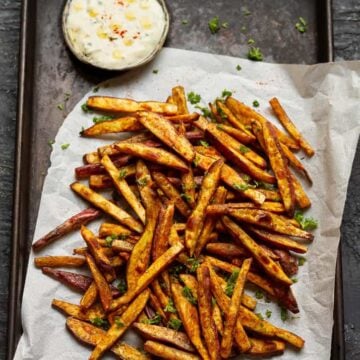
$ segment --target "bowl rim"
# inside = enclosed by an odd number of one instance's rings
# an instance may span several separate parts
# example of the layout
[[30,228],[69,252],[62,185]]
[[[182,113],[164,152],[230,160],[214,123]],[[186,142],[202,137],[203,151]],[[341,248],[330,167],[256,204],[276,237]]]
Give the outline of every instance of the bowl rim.
[[117,67],[108,67],[99,65],[87,60],[84,56],[75,51],[66,29],[66,23],[69,12],[70,3],[74,0],[67,0],[62,13],[62,30],[66,45],[70,50],[73,55],[80,61],[85,64],[90,65],[96,68],[109,71],[121,71],[133,69],[144,65],[154,59],[157,54],[162,48],[164,44],[168,34],[170,25],[170,15],[166,5],[165,0],[155,0],[159,3],[164,15],[164,27],[159,41],[153,49],[151,53],[134,64]]

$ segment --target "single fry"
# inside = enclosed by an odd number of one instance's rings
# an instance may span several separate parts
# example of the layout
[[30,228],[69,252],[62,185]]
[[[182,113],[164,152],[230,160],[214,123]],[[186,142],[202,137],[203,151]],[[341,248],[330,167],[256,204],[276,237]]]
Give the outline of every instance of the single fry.
[[188,352],[194,352],[195,350],[187,335],[185,333],[161,326],[151,325],[140,323],[138,322],[133,324],[133,327],[136,329],[147,339],[168,343]]
[[87,254],[85,255],[87,263],[92,274],[97,287],[100,300],[105,311],[109,310],[112,299],[112,295],[110,287],[108,283],[96,265],[94,260],[91,255]]
[[106,333],[96,345],[95,349],[94,349],[89,358],[89,360],[96,360],[100,358],[104,353],[108,349],[112,347],[115,343],[125,332],[131,325],[135,321],[138,316],[143,310],[149,298],[149,290],[145,290],[129,305],[122,315],[117,318],[114,323]]
[[315,152],[309,143],[305,139],[288,116],[287,114],[281,105],[278,99],[275,97],[269,101],[270,104],[274,112],[281,123],[291,136],[298,142],[300,146],[308,156],[313,156]]
[[189,338],[201,356],[205,360],[210,360],[209,355],[205,347],[201,338],[201,333],[198,313],[197,308],[184,298],[183,293],[183,287],[175,282],[172,282],[171,287],[175,305],[180,317],[186,332]]
[[71,184],[71,189],[77,193],[82,197],[114,218],[131,229],[139,233],[141,233],[143,229],[142,224],[137,221],[130,215],[122,209],[111,202],[102,196],[103,195],[98,194],[86,186],[80,183],[74,182],[76,183]]
[[292,181],[293,189],[294,187],[295,200],[298,206],[303,209],[307,208],[311,206],[311,202],[309,198],[305,192],[301,184],[291,172],[289,172],[291,183]]
[[151,354],[155,355],[157,357],[170,360],[198,360],[202,359],[198,356],[166,345],[153,341],[146,341],[144,345],[144,349]]
[[285,344],[283,341],[268,339],[261,339],[255,338],[251,337],[253,338],[249,338],[251,344],[251,348],[247,351],[247,353],[255,356],[270,356],[279,355],[283,354],[283,353],[285,349]]
[[209,215],[222,215],[227,214],[229,209],[250,209],[254,208],[257,209],[270,211],[274,213],[284,213],[284,208],[282,204],[274,202],[265,202],[261,205],[257,205],[252,203],[247,203],[243,202],[241,203],[236,203],[216,204],[212,204],[207,207],[206,212]]
[[263,124],[263,132],[266,149],[268,155],[270,160],[271,166],[274,172],[282,199],[286,210],[290,217],[292,217],[294,212],[295,206],[295,196],[293,184],[290,178],[290,172],[281,150],[280,145],[275,133],[272,125],[268,122]]
[[187,221],[186,229],[185,234],[185,243],[191,257],[194,252],[198,238],[203,228],[205,217],[205,210],[210,201],[214,194],[218,185],[220,179],[221,169],[223,165],[223,160],[218,160],[213,164],[212,164],[207,173],[204,177],[198,197],[196,206]]
[[122,143],[114,145],[120,153],[136,156],[152,162],[172,168],[177,169],[183,172],[188,172],[188,167],[181,159],[167,151],[162,149],[156,148],[141,144],[135,143]]
[[206,248],[207,252],[222,257],[230,258],[241,257],[246,256],[248,253],[243,247],[239,247],[238,245],[230,243],[223,243],[217,242],[215,243],[210,243],[206,245]]
[[93,208],[88,208],[73,216],[41,238],[36,241],[32,246],[33,250],[37,251],[43,248],[47,245],[67,234],[73,231],[79,229],[83,225],[87,224],[87,223],[100,217],[102,213],[98,210]]
[[208,267],[204,263],[197,269],[198,291],[198,306],[200,321],[202,327],[202,331],[205,342],[211,359],[216,360],[220,359],[220,344],[217,331],[216,325],[213,319],[212,312],[211,298],[210,285],[210,276]]
[[172,89],[172,99],[177,106],[179,115],[180,114],[188,114],[189,112],[188,110],[186,97],[184,87],[182,86],[177,86],[173,88]]
[[[99,328],[86,322],[79,320],[73,317],[68,317],[66,321],[67,327],[76,338],[81,341],[90,345],[95,345],[106,335],[106,331]],[[122,359],[127,360],[150,360],[150,357],[137,349],[123,342],[119,342],[113,346],[110,350]]]
[[223,322],[222,317],[221,310],[216,301],[217,300],[215,300],[212,306],[212,314],[213,320],[215,324],[218,334],[223,335]]
[[170,148],[176,152],[188,162],[192,162],[194,158],[195,154],[194,150],[190,142],[184,135],[180,135],[176,130],[174,126],[166,119],[158,114],[147,112],[142,112],[138,114],[138,118],[141,124],[151,132],[159,139]]
[[65,313],[65,314],[76,318],[80,320],[89,321],[90,321],[95,318],[99,318],[101,319],[105,318],[105,313],[100,306],[94,306],[90,309],[84,312],[82,310],[80,306],[56,299],[53,299],[52,304],[52,306],[60,310]]
[[145,210],[141,203],[136,196],[132,191],[125,179],[126,173],[124,173],[125,169],[118,170],[112,162],[109,156],[105,155],[102,159],[101,162],[110,176],[115,186],[118,191],[124,198],[130,206],[138,216],[142,223],[145,224]]
[[89,287],[87,289],[80,300],[80,307],[82,311],[85,311],[89,309],[95,302],[97,298],[98,294],[96,283],[93,281]]
[[192,208],[194,208],[196,204],[196,198],[195,200],[196,190],[197,184],[196,184],[192,168],[190,167],[189,166],[189,171],[186,173],[182,173],[181,178],[181,187],[183,192],[183,196],[187,203]]
[[109,236],[114,235],[118,237],[122,237],[126,238],[132,234],[132,233],[128,228],[121,226],[123,225],[109,223],[103,222],[105,223],[102,223],[99,229],[99,236],[101,237],[105,237]]
[[98,96],[92,96],[88,98],[86,105],[90,108],[96,110],[109,112],[132,113],[140,111],[150,111],[170,115],[175,115],[178,111],[177,106],[173,104],[157,102],[153,101],[139,102],[132,100],[128,99],[124,99],[112,97]]
[[42,268],[43,267],[79,267],[83,266],[86,262],[85,258],[81,257],[67,256],[46,256],[42,257],[38,257],[34,259],[35,266]]

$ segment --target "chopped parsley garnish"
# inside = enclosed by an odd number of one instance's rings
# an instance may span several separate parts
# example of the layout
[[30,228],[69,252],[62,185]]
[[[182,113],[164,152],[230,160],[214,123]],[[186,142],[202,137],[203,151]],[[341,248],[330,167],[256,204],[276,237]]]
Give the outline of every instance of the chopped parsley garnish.
[[227,22],[223,22],[221,25],[222,28],[227,29],[229,27],[229,23]]
[[125,326],[123,322],[118,318],[115,318],[115,321],[114,321],[117,327],[120,328],[124,327]]
[[245,7],[243,11],[243,15],[246,16],[252,15],[251,14],[251,12]]
[[212,296],[211,301],[212,306],[215,306],[217,303],[215,298],[213,297]]
[[189,92],[191,93],[188,93],[187,98],[189,102],[190,100],[190,103],[194,105],[195,104],[199,103],[201,101],[201,97],[200,95],[193,92]]
[[255,43],[255,40],[251,38],[250,38],[247,43],[250,45]]
[[81,105],[82,112],[83,111],[87,113],[91,112],[91,111],[87,104],[85,103]]
[[213,34],[217,33],[220,29],[219,17],[217,15],[208,22],[208,26],[211,33]]
[[107,330],[109,328],[109,324],[107,320],[103,319],[99,318],[101,317],[96,317],[91,319],[90,318],[90,322],[97,327],[104,328],[102,329]]
[[272,313],[272,311],[268,309],[267,309],[265,313],[266,317],[269,318],[271,317]]
[[157,69],[155,69],[151,72],[153,72],[153,74],[158,74],[159,70]]
[[120,278],[118,283],[117,286],[116,286],[119,291],[121,295],[125,293],[126,293],[127,290],[127,286],[126,281],[124,278]]
[[121,169],[119,173],[119,177],[118,175],[119,180],[121,180],[125,178],[127,174],[127,173],[126,169]]
[[191,197],[187,194],[186,193],[182,193],[180,194],[181,198],[182,198],[187,202],[191,201]]
[[251,47],[249,50],[248,55],[248,59],[255,61],[262,61],[263,59],[263,54],[261,52],[260,48],[255,47]]
[[177,311],[175,307],[172,299],[169,299],[168,303],[165,307],[164,310],[165,312],[176,313]]
[[226,89],[225,88],[222,92],[222,93],[221,97],[224,98],[226,98],[232,95],[232,92]]
[[169,270],[170,275],[174,276],[174,277],[178,278],[179,274],[185,271],[185,269],[184,265],[177,263],[179,264],[175,264],[170,267]]
[[264,320],[264,318],[262,314],[260,313],[256,313],[257,317],[261,320]]
[[248,182],[252,179],[251,178],[249,175],[245,174],[242,174],[244,175],[241,175],[242,179],[246,182]]
[[228,278],[225,289],[225,294],[230,297],[232,296],[235,286],[239,274],[239,270],[234,270],[236,271],[233,271],[229,278]]
[[52,148],[54,147],[51,145],[55,144],[55,140],[48,140],[48,145]]
[[174,318],[172,319],[170,319],[168,323],[168,327],[169,327],[177,331],[181,328],[182,324],[181,320]]
[[255,297],[258,299],[263,299],[264,295],[260,290],[257,290],[255,293]]
[[245,154],[249,152],[250,150],[247,146],[243,145],[242,144],[239,148],[240,152],[243,154]]
[[96,93],[98,92],[100,87],[98,86],[97,86],[93,88],[93,92]]
[[245,32],[246,30],[246,26],[242,26],[241,29],[242,32]]
[[184,19],[183,21],[182,19],[182,24],[185,25],[189,24],[188,23],[188,20]]
[[189,257],[187,260],[187,264],[190,266],[189,271],[191,273],[197,272],[196,271],[197,269],[200,265],[200,260],[197,258]]
[[251,188],[255,187],[249,184],[242,184],[234,183],[233,186],[234,189],[240,191],[245,191],[249,189],[250,188]]
[[299,281],[297,280],[299,279],[295,278],[290,279],[294,282],[292,283],[296,283]]
[[302,17],[299,17],[298,21],[295,25],[295,28],[301,33],[305,33],[307,30],[307,24],[306,20]]
[[196,155],[193,161],[194,166],[197,167],[200,161],[200,159],[198,155],[196,153]]
[[223,110],[223,109],[218,106],[218,103],[216,106],[218,114],[220,115],[221,119],[226,120],[228,117],[224,111]]
[[283,308],[281,308],[281,319],[284,323],[288,318],[288,313],[287,309]]
[[253,106],[255,107],[259,107],[259,105],[260,105],[258,100],[254,100],[253,102]]
[[64,143],[66,144],[62,144],[61,147],[62,150],[67,150],[65,149],[69,148],[70,144],[68,143]]
[[154,316],[148,319],[142,321],[142,323],[148,324],[151,325],[156,325],[160,324],[162,319],[161,317],[157,312]]
[[114,118],[114,116],[108,115],[101,115],[103,116],[93,117],[93,123],[97,124],[100,123],[111,120],[115,119]]
[[106,245],[107,247],[111,247],[112,246],[112,242],[118,237],[114,234],[111,235],[106,237],[105,239]]
[[240,65],[239,64],[236,66],[236,70],[239,71],[242,69]]
[[209,143],[203,140],[200,140],[199,143],[200,145],[205,147],[208,148],[209,147]]
[[122,240],[126,240],[128,237],[128,235],[123,233],[124,234],[120,234],[118,237],[118,239]]
[[305,217],[302,212],[297,210],[295,213],[294,217],[295,219],[299,224],[302,230],[313,230],[317,228],[318,224],[317,220],[311,217]]
[[272,184],[261,181],[254,180],[255,187],[263,188],[267,190],[275,190],[275,186]]
[[148,176],[144,176],[143,178],[136,180],[137,184],[142,187],[145,187],[143,186],[147,185],[148,181],[149,181]]
[[70,92],[66,92],[64,95],[64,101],[66,102],[70,99],[71,95],[71,93]]
[[197,305],[197,301],[193,295],[190,288],[186,286],[185,286],[182,291],[183,296],[192,304],[195,305]]
[[306,258],[302,257],[298,257],[298,264],[299,266],[303,266],[306,261]]
[[64,104],[61,103],[57,105],[57,108],[61,111],[65,110],[64,109]]
[[211,112],[208,108],[200,106],[201,105],[196,105],[195,108],[201,110],[204,117],[207,117],[212,118],[212,116]]

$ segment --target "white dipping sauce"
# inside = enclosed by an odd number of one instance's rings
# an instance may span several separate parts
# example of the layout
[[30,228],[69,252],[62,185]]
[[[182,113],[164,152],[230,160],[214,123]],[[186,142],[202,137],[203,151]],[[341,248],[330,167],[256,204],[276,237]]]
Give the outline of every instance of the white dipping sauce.
[[160,42],[166,26],[165,13],[157,0],[72,0],[68,6],[68,11],[65,15],[64,22],[64,31],[72,51],[81,59],[96,66],[109,69],[117,69],[137,64],[150,55]]

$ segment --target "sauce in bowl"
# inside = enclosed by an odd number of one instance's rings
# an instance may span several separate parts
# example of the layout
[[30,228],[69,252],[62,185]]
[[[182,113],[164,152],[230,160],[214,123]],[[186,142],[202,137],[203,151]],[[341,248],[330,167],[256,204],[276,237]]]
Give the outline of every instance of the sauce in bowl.
[[66,41],[73,53],[82,61],[104,69],[120,70],[137,66],[149,61],[161,47],[166,37],[169,25],[168,14],[164,4],[156,0],[69,0],[64,10],[63,21],[63,29]]

